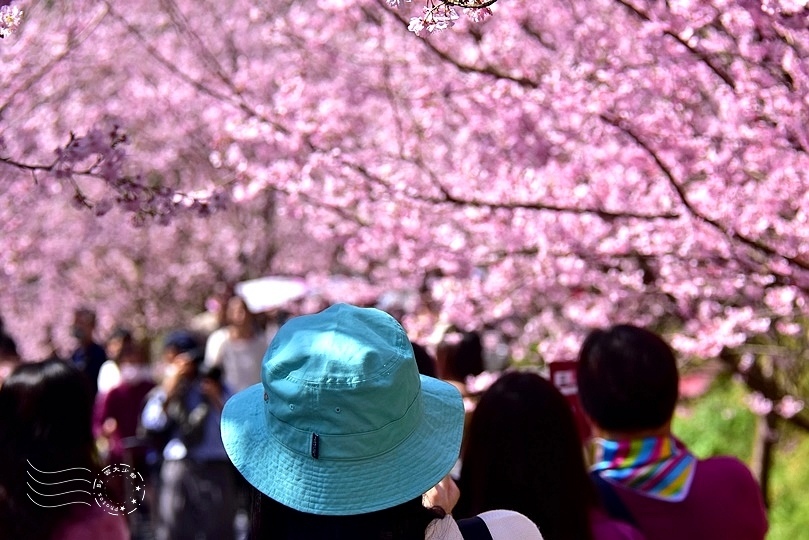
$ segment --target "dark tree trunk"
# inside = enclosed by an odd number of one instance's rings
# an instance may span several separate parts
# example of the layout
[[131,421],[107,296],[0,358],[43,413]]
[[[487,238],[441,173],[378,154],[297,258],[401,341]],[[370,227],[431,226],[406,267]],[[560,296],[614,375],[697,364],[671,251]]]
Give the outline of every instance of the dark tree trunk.
[[779,437],[778,424],[778,416],[775,412],[771,412],[758,418],[758,420],[752,460],[752,470],[760,485],[765,506],[769,508],[770,504],[769,491],[769,483],[773,461],[775,448]]

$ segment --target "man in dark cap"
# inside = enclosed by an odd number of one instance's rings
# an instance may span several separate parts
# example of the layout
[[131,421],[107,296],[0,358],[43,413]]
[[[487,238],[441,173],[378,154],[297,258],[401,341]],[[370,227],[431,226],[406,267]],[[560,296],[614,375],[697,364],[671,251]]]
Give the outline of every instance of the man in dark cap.
[[161,384],[149,395],[141,417],[142,428],[157,440],[163,441],[157,514],[157,540],[210,539],[232,539],[235,514],[233,475],[220,435],[220,414],[225,401],[230,395],[221,383],[221,373],[200,370],[204,351],[192,333],[185,331],[176,331],[169,334],[164,341],[163,356],[165,371]]

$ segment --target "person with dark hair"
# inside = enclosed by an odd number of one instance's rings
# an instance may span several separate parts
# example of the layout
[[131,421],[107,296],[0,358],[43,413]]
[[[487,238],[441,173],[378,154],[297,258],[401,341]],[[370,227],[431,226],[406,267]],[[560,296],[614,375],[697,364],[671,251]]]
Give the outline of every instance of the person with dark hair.
[[393,317],[378,309],[336,304],[319,313],[293,318],[280,328],[264,357],[261,382],[234,395],[226,404],[222,414],[222,436],[229,458],[244,477],[257,491],[253,515],[253,539],[360,540],[461,540],[468,523],[495,540],[542,539],[534,523],[516,512],[501,510],[485,513],[460,526],[448,513],[457,501],[457,488],[447,475],[457,459],[461,441],[464,411],[461,397],[453,385],[419,374],[411,345],[403,328]]
[[535,372],[508,371],[482,394],[471,418],[463,457],[460,481],[461,495],[456,515],[462,517],[497,508],[511,509],[528,517],[538,526],[546,540],[640,540],[644,537],[630,525],[608,518],[599,505],[596,491],[588,474],[581,442],[569,403],[554,385]]
[[760,488],[747,467],[736,458],[719,456],[699,461],[671,431],[671,422],[678,397],[679,378],[676,359],[669,345],[654,332],[631,325],[619,325],[604,329],[593,330],[584,340],[579,353],[577,372],[578,386],[582,407],[593,425],[595,458],[591,471],[605,506],[612,515],[632,520],[649,540],[663,540],[689,538],[725,538],[737,540],[762,540],[766,535],[768,524]]
[[419,373],[431,377],[437,377],[436,362],[432,355],[428,351],[426,348],[417,342],[411,341],[411,346],[412,346]]
[[436,361],[437,373],[439,378],[452,383],[465,394],[466,377],[478,375],[484,371],[482,342],[478,333],[474,331],[468,332],[452,331],[446,334],[436,349]]
[[71,332],[79,344],[71,355],[71,362],[87,377],[91,390],[94,401],[98,391],[98,378],[101,367],[107,358],[104,348],[95,341],[96,313],[88,308],[79,308],[74,311],[74,318]]
[[232,470],[221,440],[219,424],[222,407],[230,394],[217,376],[202,372],[200,368],[204,354],[194,335],[187,331],[179,330],[169,334],[164,341],[163,353],[166,370],[162,381],[148,396],[141,415],[141,427],[154,440],[164,441],[158,498],[156,536],[158,540],[225,540],[234,536],[235,509]]
[[20,364],[21,360],[17,350],[16,343],[12,337],[4,332],[0,331],[0,385],[2,385],[4,381],[15,367]]
[[[130,538],[125,519],[119,515],[111,515],[97,505],[89,495],[88,486],[73,479],[72,484],[56,472],[67,470],[78,471],[77,476],[86,473],[94,476],[100,472],[91,426],[92,400],[86,379],[76,368],[60,360],[47,360],[43,362],[20,364],[0,388],[0,537],[11,539],[44,540],[84,540],[88,538],[102,538],[106,540],[122,540]],[[37,470],[48,472],[48,484],[37,483],[36,477],[43,477]],[[40,495],[33,489],[46,490],[56,485],[59,492]],[[61,493],[73,489],[88,494],[85,498],[79,493]],[[59,477],[59,483],[51,477]]]

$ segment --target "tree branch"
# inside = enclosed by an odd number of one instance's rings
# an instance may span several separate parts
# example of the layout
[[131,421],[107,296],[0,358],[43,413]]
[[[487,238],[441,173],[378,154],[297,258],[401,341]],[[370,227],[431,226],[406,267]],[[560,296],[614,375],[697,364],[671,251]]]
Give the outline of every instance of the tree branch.
[[[671,37],[685,48],[719,77],[726,85],[735,90],[736,87],[735,82],[729,74],[704,52],[691,45],[684,39],[670,30],[666,30],[662,33]],[[625,0],[614,0],[619,4],[623,6],[640,19],[646,22],[653,22],[650,16]]]
[[[740,356],[734,353],[727,348],[723,348],[719,355],[719,360],[735,373],[741,376],[749,389],[759,393],[772,402],[777,403],[783,398],[788,395],[773,378],[764,375],[758,363],[754,363],[749,369],[744,369],[740,366],[741,360]],[[805,432],[809,432],[809,420],[799,413],[789,418],[783,419]]]
[[[511,210],[520,209],[561,213],[596,216],[606,221],[610,221],[618,219],[667,220],[679,219],[681,215],[673,213],[653,214],[638,213],[629,211],[615,212],[597,208],[566,206],[538,201],[518,201],[496,202],[488,201],[472,198],[462,198],[452,195],[435,177],[431,172],[421,165],[421,170],[431,175],[434,184],[441,193],[441,197],[415,194],[410,197],[415,200],[435,204],[448,204],[463,207],[487,208],[493,210]],[[362,165],[342,159],[341,163],[350,168],[368,180],[390,191],[391,185],[383,179],[372,173]]]
[[[502,72],[490,65],[482,67],[462,63],[437,47],[427,39],[420,40],[423,45],[442,60],[454,66],[463,73],[471,73],[491,76],[498,79],[509,80],[521,86],[534,89],[540,85],[535,81],[524,77],[519,77]],[[400,23],[407,32],[409,22],[398,12],[388,8],[385,0],[377,0],[380,6]]]
[[106,1],[109,12],[114,18],[124,25],[127,30],[134,35],[143,46],[148,54],[154,58],[159,64],[201,93],[220,101],[231,105],[239,109],[249,116],[257,118],[284,134],[291,133],[287,128],[273,121],[260,113],[247,103],[235,89],[232,83],[228,84],[227,79],[221,72],[217,73],[218,77],[223,78],[228,89],[235,93],[233,97],[220,92],[189,76],[173,63],[163,56],[154,46],[150,45],[150,40],[145,36],[125,18],[115,10],[110,2]]
[[770,257],[780,258],[786,261],[791,265],[804,270],[809,270],[809,263],[798,258],[785,255],[768,245],[747,236],[729,227],[724,226],[720,221],[710,218],[695,208],[688,199],[687,194],[675,177],[671,170],[649,144],[637,134],[622,120],[613,115],[601,114],[600,118],[606,123],[616,128],[628,136],[633,142],[647,153],[663,174],[681,202],[690,215],[720,232],[731,240],[735,239],[746,246],[751,248]]

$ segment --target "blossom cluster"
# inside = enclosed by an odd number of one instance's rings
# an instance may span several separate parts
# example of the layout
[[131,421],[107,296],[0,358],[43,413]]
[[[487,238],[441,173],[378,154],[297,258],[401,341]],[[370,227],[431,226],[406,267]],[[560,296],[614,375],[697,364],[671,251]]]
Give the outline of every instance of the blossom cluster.
[[0,7],[0,38],[4,38],[10,36],[20,25],[22,21],[23,13],[17,6],[5,5]]
[[766,416],[774,411],[781,417],[788,419],[793,417],[802,411],[805,407],[804,401],[791,395],[786,395],[777,402],[774,402],[758,392],[752,392],[746,396],[745,400],[750,410],[755,414],[761,416]]
[[[83,136],[72,134],[68,144],[56,150],[56,160],[48,169],[56,180],[70,182],[74,190],[73,202],[76,207],[90,209],[98,216],[106,215],[115,205],[132,214],[132,223],[137,226],[143,225],[150,219],[161,225],[167,225],[178,212],[188,211],[204,217],[227,207],[229,199],[228,191],[221,187],[190,194],[186,194],[162,184],[149,185],[143,174],[125,175],[126,154],[122,146],[128,141],[126,135],[116,122],[104,128],[96,127]],[[92,199],[81,188],[77,177],[90,177],[103,181],[107,188],[100,197]]]
[[[488,16],[492,15],[492,10],[488,6],[495,2],[488,0],[428,0],[423,9],[423,15],[419,17],[412,17],[409,22],[408,29],[419,37],[424,30],[430,33],[441,31],[453,27],[459,18],[456,8],[461,6],[465,15],[472,21],[476,23],[483,22]],[[388,6],[398,8],[403,5],[403,0],[388,0]],[[409,2],[412,0],[404,0]]]

